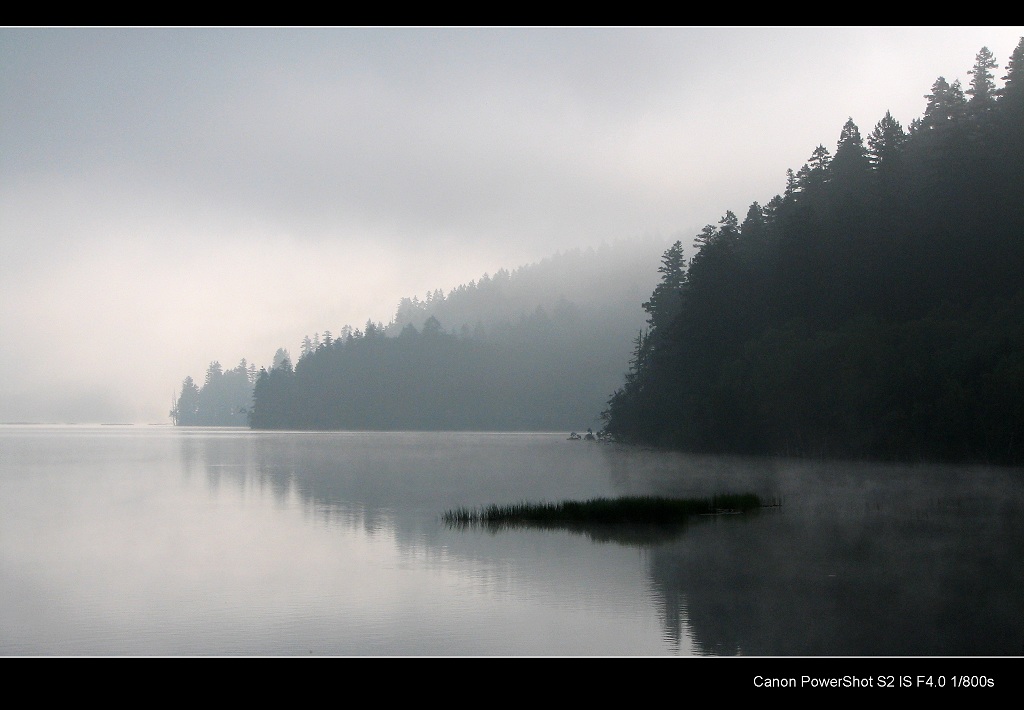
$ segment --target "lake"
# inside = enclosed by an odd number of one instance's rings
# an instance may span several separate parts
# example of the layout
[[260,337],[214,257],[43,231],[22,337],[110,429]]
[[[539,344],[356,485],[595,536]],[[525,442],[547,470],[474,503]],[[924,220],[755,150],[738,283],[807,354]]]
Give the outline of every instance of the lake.
[[[567,439],[567,433],[279,432],[158,426],[0,425],[0,653],[9,656],[297,656],[907,656],[1022,655],[1024,644],[1024,469],[975,466],[909,465],[694,456]],[[682,526],[566,530],[450,528],[440,518],[450,508],[628,495],[706,496],[749,491],[782,505],[751,514],[699,517]]]

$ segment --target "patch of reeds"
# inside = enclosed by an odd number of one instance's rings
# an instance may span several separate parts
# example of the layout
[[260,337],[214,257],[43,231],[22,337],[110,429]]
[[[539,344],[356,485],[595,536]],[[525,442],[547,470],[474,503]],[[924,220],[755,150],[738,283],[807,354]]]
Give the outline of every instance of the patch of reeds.
[[666,524],[683,522],[693,516],[743,513],[766,506],[755,493],[717,495],[707,498],[684,499],[652,496],[622,497],[613,499],[600,498],[583,501],[565,501],[558,503],[520,503],[506,506],[492,505],[476,509],[462,507],[444,512],[442,520],[452,526],[466,526],[479,524],[488,526],[521,525],[628,524]]

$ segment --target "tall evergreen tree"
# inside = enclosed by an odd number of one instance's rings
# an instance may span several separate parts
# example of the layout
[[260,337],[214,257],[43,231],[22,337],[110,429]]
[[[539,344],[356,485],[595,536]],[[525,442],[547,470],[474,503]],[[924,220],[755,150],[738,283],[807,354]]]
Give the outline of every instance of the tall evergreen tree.
[[897,166],[908,136],[900,123],[887,111],[885,115],[875,126],[867,140],[868,149],[866,154],[873,168],[880,172],[884,171],[891,173]]
[[183,382],[180,394],[174,407],[171,412],[172,421],[175,425],[184,426],[196,425],[199,408],[200,392],[198,387],[191,376],[187,376]]
[[992,113],[996,105],[997,93],[994,76],[990,70],[998,67],[993,54],[989,51],[987,47],[983,47],[976,56],[974,67],[968,73],[972,75],[970,86],[965,93],[970,96],[966,108],[966,114],[970,121],[969,132],[970,138],[976,141],[987,136],[993,127],[991,123]]
[[766,257],[768,250],[768,222],[766,218],[766,209],[762,207],[755,201],[750,205],[744,219],[739,228],[740,236],[737,245],[740,256],[750,265],[761,261]]
[[1024,37],[1022,37],[1012,53],[1006,65],[1007,74],[1002,77],[1005,86],[998,92],[1001,101],[1008,101],[1012,103],[1024,101]]
[[998,93],[997,109],[996,113],[1001,126],[1011,130],[1002,132],[1009,137],[1009,149],[1017,154],[1024,149],[1024,136],[1020,135],[1023,131],[1014,134],[1011,127],[1020,125],[1024,120],[1024,37],[1022,37],[1008,60],[1006,67],[1006,74],[1001,78],[1005,83]]
[[814,150],[810,158],[797,173],[797,179],[801,192],[817,196],[824,185],[829,179],[830,175],[831,154],[825,146],[819,144]]
[[219,361],[214,361],[209,364],[205,377],[204,387],[212,385],[216,387],[216,383],[220,380],[223,375],[223,368]]
[[662,274],[661,280],[655,288],[649,300],[641,305],[648,316],[648,324],[656,331],[665,327],[677,314],[681,308],[686,279],[686,263],[681,242],[677,240],[663,255],[657,272]]
[[796,172],[790,167],[786,172],[786,182],[783,194],[784,201],[790,202],[794,202],[801,188]]
[[917,125],[924,130],[931,130],[942,129],[961,120],[964,114],[966,106],[966,99],[960,85],[959,79],[950,84],[941,76],[934,82],[931,93],[924,96],[928,101],[923,117]]
[[288,351],[284,348],[278,348],[274,355],[272,367],[273,370],[281,370],[289,372],[293,369],[291,358]]
[[832,160],[831,165],[834,176],[838,171],[854,169],[860,171],[867,163],[867,152],[858,127],[850,117],[842,128],[835,155]]
[[706,225],[698,235],[694,239],[693,245],[698,253],[705,247],[717,239],[719,231],[714,225]]
[[835,154],[829,165],[830,178],[833,188],[845,196],[864,194],[870,173],[871,165],[864,143],[857,126],[850,117],[842,128]]
[[983,47],[976,56],[975,63],[972,69],[967,72],[972,75],[969,89],[965,93],[972,98],[968,101],[968,106],[974,116],[988,111],[994,103],[996,98],[996,89],[993,75],[990,70],[998,68],[994,55],[987,47]]
[[737,215],[728,209],[719,222],[719,238],[734,246],[739,236],[739,225]]

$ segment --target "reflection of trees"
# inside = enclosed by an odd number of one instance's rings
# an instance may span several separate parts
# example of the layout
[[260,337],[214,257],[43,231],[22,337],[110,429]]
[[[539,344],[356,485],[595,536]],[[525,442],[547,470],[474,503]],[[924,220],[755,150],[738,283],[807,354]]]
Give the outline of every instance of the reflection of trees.
[[548,500],[565,499],[582,491],[587,498],[610,494],[597,447],[582,448],[564,440],[562,435],[460,434],[409,432],[376,433],[356,432],[240,432],[208,430],[182,436],[182,455],[187,470],[201,465],[211,486],[230,479],[241,485],[267,486],[280,500],[290,495],[300,495],[303,505],[321,515],[353,516],[370,529],[387,522],[401,527],[415,515],[416,535],[432,537],[438,533],[437,521],[444,510],[460,506],[520,500],[528,496]]
[[460,523],[448,523],[448,528],[465,530],[482,529],[493,535],[501,533],[527,529],[563,532],[584,536],[596,543],[612,543],[624,546],[647,548],[663,544],[676,539],[683,535],[688,526],[684,523],[649,525],[582,523],[503,522],[499,523],[480,522]]
[[[787,492],[785,508],[748,518],[714,521],[709,525],[691,527],[683,539],[651,550],[650,569],[655,596],[662,604],[667,636],[677,638],[687,622],[697,650],[711,654],[784,655],[1017,655],[1024,641],[1024,572],[1019,564],[1024,548],[1020,519],[1024,504],[1020,491],[992,484],[989,475],[1008,483],[1013,471],[968,477],[943,477],[940,468],[932,471],[860,468],[855,477],[825,470],[818,481],[800,475],[798,483],[807,493]],[[928,481],[926,491],[916,484]]]
[[393,514],[384,506],[370,502],[361,494],[374,489],[370,486],[352,485],[352,476],[345,476],[345,465],[311,444],[309,437],[317,435],[289,434],[254,435],[249,432],[204,432],[195,436],[186,436],[181,439],[181,450],[186,473],[201,465],[209,490],[216,490],[223,485],[232,485],[241,489],[268,492],[280,506],[297,497],[308,515],[328,524],[337,524],[349,529],[371,532],[394,525]]
[[[634,494],[697,496],[731,490],[752,490],[767,499],[782,497],[783,507],[750,515],[703,518],[672,530],[579,528],[570,532],[595,542],[641,549],[648,568],[651,598],[661,612],[665,641],[678,650],[688,636],[699,653],[733,655],[1017,655],[1024,644],[1024,528],[1024,492],[1019,488],[1020,469],[886,466],[684,456],[601,445],[583,447],[571,441],[496,435],[483,446],[474,436],[448,437],[443,434],[387,434],[390,450],[381,451],[379,434],[208,432],[181,438],[185,467],[203,472],[210,488],[229,484],[270,493],[282,502],[296,498],[315,519],[371,533],[387,527],[401,545],[433,552],[443,538],[447,555],[455,552],[439,518],[442,511],[462,505]],[[485,554],[467,533],[460,555]],[[550,571],[537,569],[537,579],[557,583],[560,572],[555,564]],[[495,533],[517,555],[517,531]]]
[[262,490],[269,490],[278,502],[284,502],[292,491],[296,464],[279,459],[268,462],[264,459],[259,442],[246,432],[205,432],[184,435],[180,438],[183,467],[188,475],[201,466],[208,489],[215,490],[225,483],[242,487],[253,485]]

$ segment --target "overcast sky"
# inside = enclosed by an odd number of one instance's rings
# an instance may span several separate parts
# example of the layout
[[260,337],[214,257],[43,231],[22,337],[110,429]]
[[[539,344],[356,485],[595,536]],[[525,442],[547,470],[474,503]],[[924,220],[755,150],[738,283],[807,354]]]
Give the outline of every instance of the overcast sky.
[[702,226],[783,191],[787,168],[799,169],[819,143],[833,151],[843,124],[851,116],[865,137],[888,109],[905,126],[923,113],[930,87],[939,75],[968,84],[975,55],[985,45],[995,54],[997,85],[1024,27],[820,28],[678,28],[381,29],[367,28],[0,29],[0,421],[163,422],[186,374],[201,380],[212,359],[232,368],[242,358],[268,366],[278,346],[296,352],[303,335],[392,319],[397,300],[540,260],[561,250],[650,235],[689,242]]

